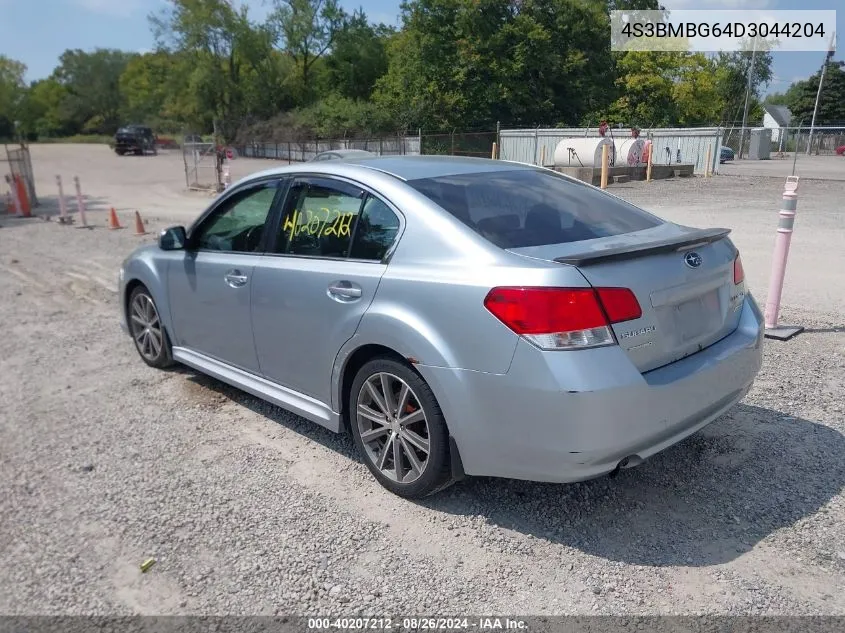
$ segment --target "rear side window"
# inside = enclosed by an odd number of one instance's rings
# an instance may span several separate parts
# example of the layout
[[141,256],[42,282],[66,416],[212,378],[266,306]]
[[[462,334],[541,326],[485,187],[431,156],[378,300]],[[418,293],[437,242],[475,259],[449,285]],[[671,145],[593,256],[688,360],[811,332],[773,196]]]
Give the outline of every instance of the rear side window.
[[373,196],[368,196],[355,228],[350,257],[354,259],[358,259],[379,261],[383,259],[396,237],[400,227],[400,221],[394,212],[381,200]]
[[522,169],[505,171],[463,174],[407,181],[410,185],[491,242],[503,248],[516,248],[573,242],[618,235],[651,228],[662,223],[660,219],[626,202],[610,196],[585,184],[546,171]]

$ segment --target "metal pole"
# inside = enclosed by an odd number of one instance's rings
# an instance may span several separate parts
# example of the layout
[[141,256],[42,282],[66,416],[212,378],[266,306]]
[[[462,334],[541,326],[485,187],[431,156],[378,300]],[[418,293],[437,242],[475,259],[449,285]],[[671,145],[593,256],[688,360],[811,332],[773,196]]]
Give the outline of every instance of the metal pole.
[[797,208],[797,193],[799,178],[794,176],[789,176],[784,186],[782,206],[779,215],[779,220],[769,288],[766,300],[765,313],[765,321],[766,335],[772,338],[787,339],[801,331],[802,327],[778,327],[778,319],[787,261]]
[[648,155],[646,177],[646,181],[650,182],[652,178],[652,169],[653,155],[655,147],[654,143],[651,141],[649,141],[648,150],[649,148]]
[[608,185],[608,145],[603,143],[602,147],[602,151],[601,178],[601,189],[606,189]]
[[747,123],[748,112],[750,103],[750,94],[752,89],[754,69],[754,64],[756,56],[756,37],[753,42],[752,55],[748,72],[746,92],[744,109],[739,148],[739,153],[738,158],[742,160],[743,154],[743,146],[745,130]]
[[[497,151],[498,151],[501,146],[500,135],[501,130],[500,125],[500,121],[497,121],[496,126],[496,143]],[[497,152],[496,159],[497,158],[499,157],[498,153]]]
[[813,135],[822,88],[823,83],[827,67],[834,53],[833,45],[831,39],[831,46],[826,55],[821,71],[819,84],[817,92],[808,140],[807,155],[811,154]]
[[58,190],[58,198],[60,213],[60,223],[64,224],[69,223],[66,201],[63,194],[63,189],[62,185],[61,176],[57,174],[56,179]]
[[796,167],[797,158],[799,147],[798,149],[798,144],[800,141],[800,132],[801,126],[803,123],[803,119],[799,126],[798,131],[796,135],[796,145],[794,153],[793,163],[792,170],[792,176],[794,176]]
[[711,143],[710,145],[708,145],[706,162],[705,165],[705,178],[709,178],[710,176],[711,161],[712,155],[712,149],[713,147]]
[[77,204],[77,208],[80,219],[81,227],[88,227],[86,219],[85,210],[84,200],[81,192],[81,188],[80,181],[78,176],[74,176],[74,182],[76,194]]

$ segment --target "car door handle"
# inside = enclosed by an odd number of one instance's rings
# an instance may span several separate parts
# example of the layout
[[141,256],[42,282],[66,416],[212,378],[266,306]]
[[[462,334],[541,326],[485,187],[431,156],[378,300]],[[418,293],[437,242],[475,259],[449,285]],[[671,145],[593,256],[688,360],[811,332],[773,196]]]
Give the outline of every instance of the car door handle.
[[340,281],[329,284],[328,291],[329,295],[336,298],[347,299],[356,299],[362,297],[362,289],[358,286],[348,281]]
[[235,269],[227,272],[224,279],[229,286],[235,288],[241,287],[245,285],[248,281],[248,277],[240,272],[239,270]]

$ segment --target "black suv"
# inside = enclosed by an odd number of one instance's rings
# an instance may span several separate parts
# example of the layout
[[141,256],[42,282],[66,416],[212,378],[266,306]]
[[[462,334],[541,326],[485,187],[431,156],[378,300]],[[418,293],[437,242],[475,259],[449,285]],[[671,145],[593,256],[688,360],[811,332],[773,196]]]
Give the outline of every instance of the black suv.
[[140,125],[130,125],[119,128],[115,136],[115,142],[114,149],[117,154],[121,156],[128,153],[133,153],[137,155],[143,155],[147,150],[157,155],[156,142],[156,138],[151,128]]

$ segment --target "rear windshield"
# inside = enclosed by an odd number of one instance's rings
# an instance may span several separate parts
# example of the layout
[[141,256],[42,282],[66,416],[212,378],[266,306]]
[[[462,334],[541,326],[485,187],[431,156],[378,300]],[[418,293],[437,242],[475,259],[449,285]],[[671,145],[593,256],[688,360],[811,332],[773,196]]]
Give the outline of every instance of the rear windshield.
[[660,219],[628,203],[608,195],[579,181],[574,181],[546,171],[521,169],[504,171],[463,174],[407,181],[411,186],[493,243],[503,248],[516,248],[573,242],[623,234],[650,228],[663,223]]

